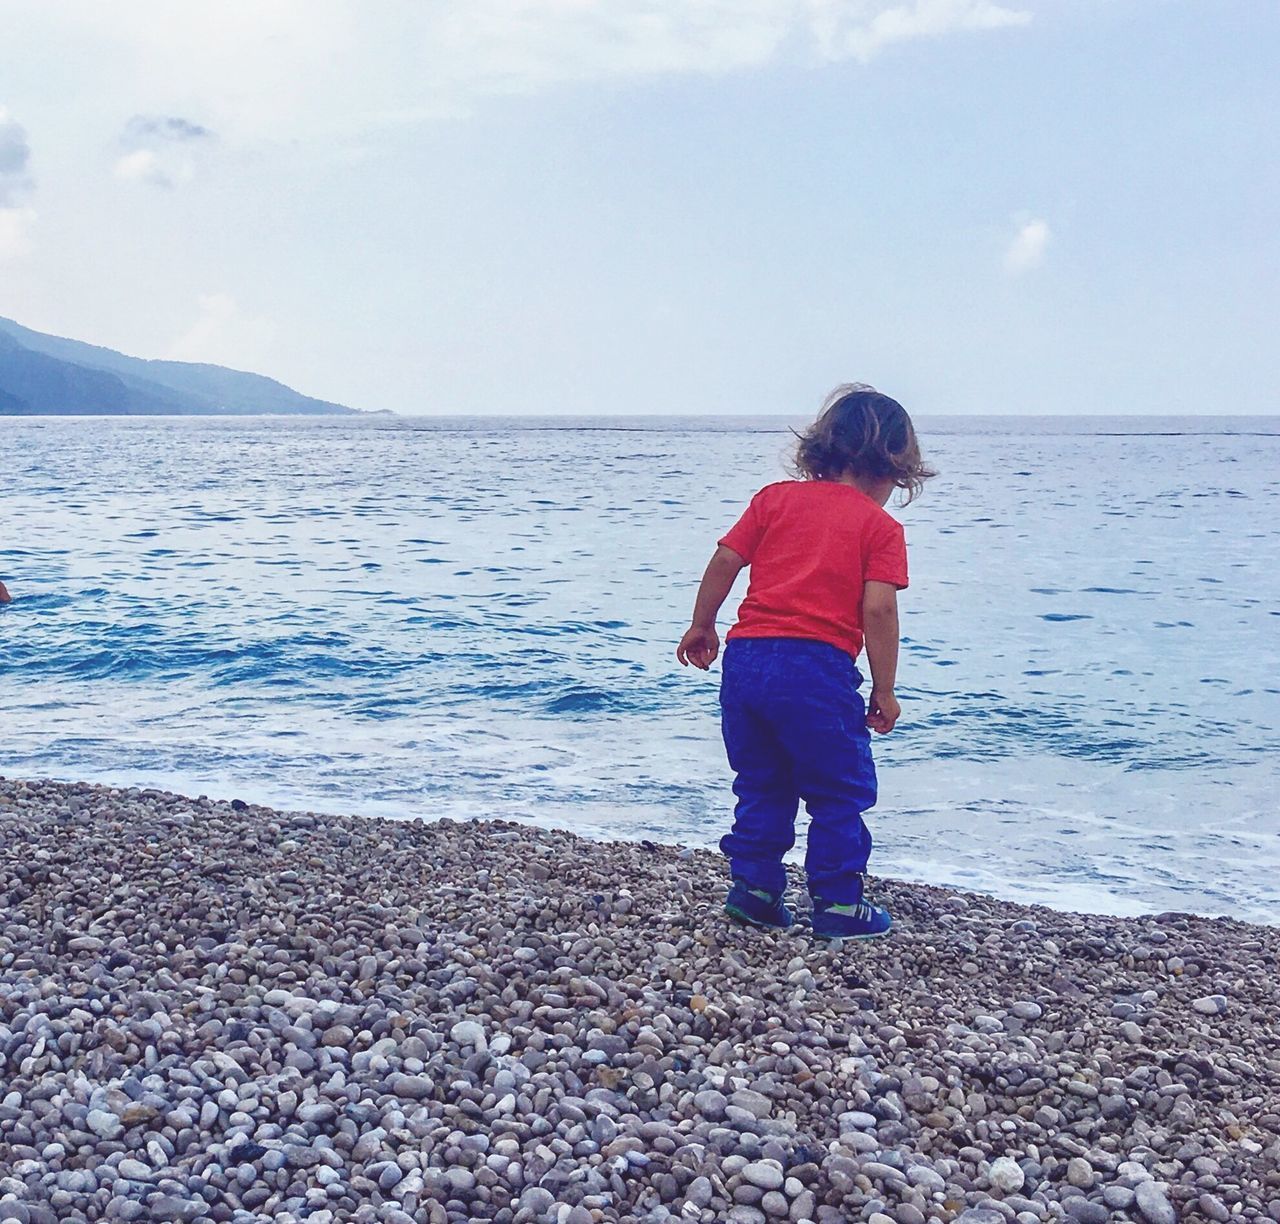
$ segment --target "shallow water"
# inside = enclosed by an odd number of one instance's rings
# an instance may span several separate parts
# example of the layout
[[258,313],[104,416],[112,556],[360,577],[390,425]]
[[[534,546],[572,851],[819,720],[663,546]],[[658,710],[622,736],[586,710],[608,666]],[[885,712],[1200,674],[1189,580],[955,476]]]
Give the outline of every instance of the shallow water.
[[[715,675],[682,671],[672,657],[705,558],[754,488],[781,475],[787,434],[779,421],[440,421],[386,418],[325,420],[0,420],[7,473],[0,504],[0,572],[17,599],[0,614],[0,773],[149,784],[293,806],[394,815],[503,815],[608,835],[712,844],[726,825],[731,797],[716,724]],[[945,474],[905,511],[914,585],[903,597],[902,727],[877,745],[883,802],[872,815],[876,870],[1062,906],[1125,913],[1177,908],[1274,921],[1280,909],[1280,421],[956,419],[925,424],[924,444]]]

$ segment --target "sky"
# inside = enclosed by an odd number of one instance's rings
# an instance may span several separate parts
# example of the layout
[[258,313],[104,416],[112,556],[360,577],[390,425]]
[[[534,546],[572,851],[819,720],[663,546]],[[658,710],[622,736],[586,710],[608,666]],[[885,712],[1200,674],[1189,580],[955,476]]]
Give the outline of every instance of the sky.
[[808,413],[836,382],[868,380],[919,413],[1275,413],[1280,410],[1280,5],[1267,0],[702,0],[58,0],[0,0],[0,316],[141,356],[212,362],[269,374],[309,394],[364,409],[416,413]]

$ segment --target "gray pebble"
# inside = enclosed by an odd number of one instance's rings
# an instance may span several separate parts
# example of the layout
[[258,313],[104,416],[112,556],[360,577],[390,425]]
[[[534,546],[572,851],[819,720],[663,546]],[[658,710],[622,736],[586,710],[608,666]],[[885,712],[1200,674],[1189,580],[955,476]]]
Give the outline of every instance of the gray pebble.
[[772,1190],[765,1193],[761,1198],[759,1206],[766,1216],[775,1219],[784,1219],[788,1216],[790,1205],[785,1195],[778,1191]]
[[699,1113],[711,1121],[721,1121],[725,1116],[728,1100],[723,1094],[715,1090],[705,1090],[694,1094],[694,1104]]
[[706,1208],[711,1202],[715,1192],[710,1181],[704,1174],[694,1178],[689,1184],[685,1192],[685,1200],[700,1208]]
[[1108,1209],[1103,1203],[1090,1200],[1081,1196],[1065,1199],[1065,1207],[1067,1215],[1078,1224],[1106,1224],[1111,1215]]
[[1218,1224],[1227,1224],[1231,1219],[1231,1212],[1220,1199],[1209,1193],[1204,1193],[1198,1197],[1198,1205],[1201,1211],[1207,1219],[1214,1221]]
[[1143,1218],[1150,1224],[1176,1224],[1177,1214],[1168,1198],[1164,1187],[1153,1181],[1142,1181],[1134,1188],[1136,1205]]
[[1068,1162],[1067,1171],[1067,1181],[1073,1186],[1086,1190],[1092,1187],[1097,1179],[1092,1167],[1088,1161],[1080,1157],[1075,1157]]
[[769,1098],[758,1092],[751,1090],[741,1090],[732,1094],[729,1100],[729,1105],[745,1111],[752,1116],[758,1119],[768,1118],[772,1112],[772,1104]]
[[765,1190],[777,1190],[782,1187],[784,1180],[784,1174],[780,1165],[769,1161],[759,1161],[750,1163],[743,1168],[741,1175],[753,1185]]
[[1219,1015],[1225,1013],[1228,1009],[1229,1003],[1225,996],[1219,994],[1200,997],[1192,1001],[1192,1007],[1196,1012],[1206,1015]]

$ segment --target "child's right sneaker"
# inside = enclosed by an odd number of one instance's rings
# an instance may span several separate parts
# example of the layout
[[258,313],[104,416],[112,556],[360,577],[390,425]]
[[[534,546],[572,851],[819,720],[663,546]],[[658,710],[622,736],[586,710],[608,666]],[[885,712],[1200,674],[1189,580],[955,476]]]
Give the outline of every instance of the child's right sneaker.
[[814,936],[825,939],[868,939],[888,934],[892,926],[892,919],[887,910],[864,900],[854,904],[839,904],[829,903],[815,898],[812,923]]
[[743,880],[735,879],[725,902],[725,911],[733,918],[746,924],[769,929],[788,929],[794,921],[793,916],[782,900],[781,896],[774,896],[766,891],[752,888]]

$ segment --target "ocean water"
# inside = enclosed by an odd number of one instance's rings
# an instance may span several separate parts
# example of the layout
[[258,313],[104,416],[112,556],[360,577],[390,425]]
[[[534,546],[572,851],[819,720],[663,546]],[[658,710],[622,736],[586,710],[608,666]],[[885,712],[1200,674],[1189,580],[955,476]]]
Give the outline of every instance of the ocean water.
[[[732,799],[717,728],[716,675],[682,670],[672,656],[706,558],[753,490],[783,474],[787,423],[776,420],[125,420],[1,420],[0,571],[16,601],[0,613],[0,773],[140,784],[323,810],[402,816],[503,816],[568,827],[590,834],[712,845],[727,826]],[[923,443],[944,474],[904,511],[914,584],[903,596],[902,725],[877,744],[882,800],[869,819],[876,842],[873,870],[1065,907],[1119,913],[1182,909],[1277,921],[1280,893],[1280,420],[993,419],[923,421]]]

